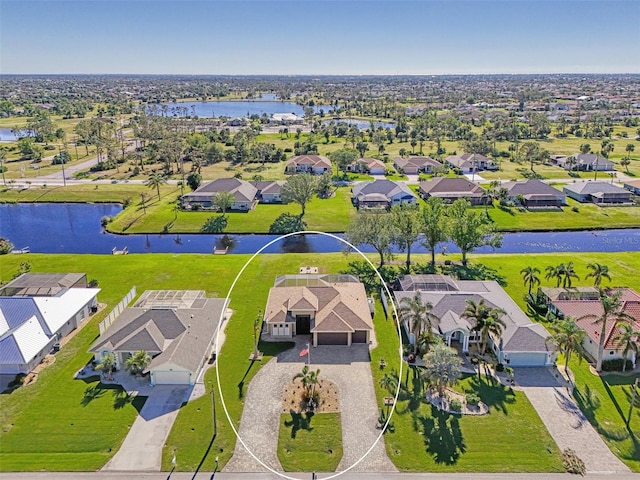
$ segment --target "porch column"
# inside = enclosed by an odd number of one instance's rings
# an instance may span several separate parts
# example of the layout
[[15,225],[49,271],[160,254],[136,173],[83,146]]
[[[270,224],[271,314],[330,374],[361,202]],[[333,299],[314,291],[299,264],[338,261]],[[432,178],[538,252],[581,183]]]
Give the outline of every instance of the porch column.
[[464,334],[463,337],[463,346],[462,348],[463,352],[468,352],[469,350],[469,336],[466,334]]
[[447,342],[447,346],[449,347],[451,346],[451,342],[452,334],[448,334],[448,336],[446,338]]
[[352,334],[350,331],[348,334],[348,346],[351,346],[352,344]]
[[317,332],[314,332],[313,335],[313,346],[316,347],[317,347]]

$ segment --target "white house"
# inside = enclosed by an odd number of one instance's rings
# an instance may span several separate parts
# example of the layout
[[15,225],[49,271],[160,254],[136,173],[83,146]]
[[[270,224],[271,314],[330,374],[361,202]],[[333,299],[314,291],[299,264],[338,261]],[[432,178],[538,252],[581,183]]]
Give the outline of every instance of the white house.
[[[407,275],[400,280],[400,290],[393,292],[399,305],[404,298],[411,298],[418,294],[423,302],[430,302],[433,306],[431,313],[440,319],[432,323],[434,333],[443,337],[448,346],[457,341],[463,352],[469,351],[469,345],[480,341],[479,333],[475,332],[473,320],[462,315],[470,299],[477,304],[482,300],[490,308],[502,308],[506,313],[501,317],[506,325],[500,338],[490,338],[489,345],[500,362],[511,366],[526,367],[551,365],[557,357],[547,341],[549,334],[542,325],[532,322],[496,281],[464,281],[441,275]],[[405,328],[409,331],[408,325],[404,322]]]
[[101,289],[79,286],[66,288],[66,284],[84,284],[77,279],[84,278],[86,286],[86,276],[82,274],[32,274],[27,272],[1,289],[5,296],[0,296],[0,374],[10,374],[29,373],[60,340],[75,329],[97,309],[97,295]]

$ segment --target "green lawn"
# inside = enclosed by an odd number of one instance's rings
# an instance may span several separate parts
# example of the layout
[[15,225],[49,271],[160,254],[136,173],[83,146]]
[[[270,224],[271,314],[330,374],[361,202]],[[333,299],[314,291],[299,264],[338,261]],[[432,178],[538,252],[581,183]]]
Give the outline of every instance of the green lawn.
[[[179,191],[172,195],[164,195],[161,201],[154,204],[144,212],[138,199],[128,208],[123,211],[108,227],[111,232],[142,233],[161,232],[165,230],[172,233],[197,233],[208,218],[221,214],[209,211],[182,211],[176,212],[175,207]],[[334,197],[327,199],[314,198],[307,206],[304,219],[309,229],[330,232],[344,231],[352,216],[357,213],[351,202],[351,193],[348,187],[338,188]],[[268,233],[270,226],[280,214],[287,212],[297,215],[301,212],[299,204],[291,203],[289,204],[258,204],[254,210],[247,212],[227,212],[228,224],[225,231],[231,233]]]
[[570,363],[570,368],[574,372],[576,383],[574,397],[582,410],[612,451],[616,455],[635,472],[640,472],[640,391],[637,392],[636,409],[632,412],[629,424],[629,410],[633,393],[632,386],[634,379],[632,375],[625,376],[612,374],[600,376],[593,375],[590,371],[587,362],[580,364],[573,358]]
[[[128,197],[136,202],[140,202],[140,193],[145,193],[149,198],[148,204],[152,204],[158,197],[146,185],[134,184],[76,184],[64,186],[32,186],[24,189],[6,188],[0,190],[0,202],[70,202],[81,202],[100,203],[104,202],[115,203],[124,203]],[[165,196],[177,191],[175,185],[163,185],[161,189],[161,195]]]
[[[461,472],[532,472],[563,471],[559,451],[532,406],[523,394],[498,385],[491,385],[484,377],[480,383],[476,377],[466,377],[458,388],[477,392],[491,408],[491,414],[481,417],[455,416],[439,412],[424,401],[424,386],[416,381],[418,370],[408,368],[405,363],[401,378],[406,387],[401,391],[396,409],[391,421],[394,430],[384,435],[388,456],[400,471]],[[384,375],[399,371],[399,362],[397,326],[391,319],[386,319],[378,302],[374,321],[378,338],[389,339],[373,350],[371,364],[378,401],[381,409],[385,410],[382,398],[395,395],[395,389],[391,393],[379,385]],[[383,370],[379,365],[381,357],[387,363]]]
[[343,452],[342,445],[342,436],[340,414],[334,413],[304,414],[293,413],[281,415],[280,428],[278,438],[278,457],[285,472],[305,472],[314,471],[331,472],[335,471],[342,457]]

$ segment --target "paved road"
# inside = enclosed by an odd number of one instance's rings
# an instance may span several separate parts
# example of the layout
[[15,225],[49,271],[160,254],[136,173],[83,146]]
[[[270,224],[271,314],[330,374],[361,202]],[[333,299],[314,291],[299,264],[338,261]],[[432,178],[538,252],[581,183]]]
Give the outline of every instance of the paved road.
[[[58,473],[42,472],[31,472],[29,473],[0,473],[0,480],[120,480],[131,479],[154,480],[279,480],[284,477],[271,473],[231,473],[219,472],[214,475],[210,472],[200,472],[196,475],[192,472],[157,473],[141,472],[98,472],[76,473],[62,472]],[[557,473],[553,474],[545,474],[537,473],[533,474],[511,473],[503,474],[489,473],[462,473],[454,474],[432,473],[347,473],[336,477],[342,480],[577,480],[575,475]],[[576,477],[581,480],[640,480],[640,474],[588,474],[583,477]],[[311,473],[287,473],[287,477],[302,480],[311,480]],[[318,473],[318,480],[327,478],[336,474]]]
[[515,376],[518,381],[518,388],[522,390],[530,401],[561,451],[567,448],[573,449],[579,458],[583,460],[588,472],[599,473],[629,472],[629,468],[613,454],[568,394],[568,390],[556,380],[547,368],[524,368],[516,369]]

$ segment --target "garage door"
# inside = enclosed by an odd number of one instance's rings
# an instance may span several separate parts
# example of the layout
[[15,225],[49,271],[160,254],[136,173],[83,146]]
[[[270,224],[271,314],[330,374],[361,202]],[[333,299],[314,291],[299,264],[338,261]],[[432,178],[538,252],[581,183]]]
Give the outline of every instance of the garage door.
[[188,385],[190,378],[190,372],[186,371],[156,371],[151,373],[155,375],[153,379],[156,385],[165,384],[171,384]]
[[367,339],[367,331],[357,331],[352,334],[352,343],[366,343]]
[[511,353],[508,355],[509,361],[508,365],[512,367],[540,367],[545,366],[546,359],[547,357],[546,353],[530,352],[524,352],[520,353]]
[[318,335],[318,345],[348,345],[348,333],[322,333]]

